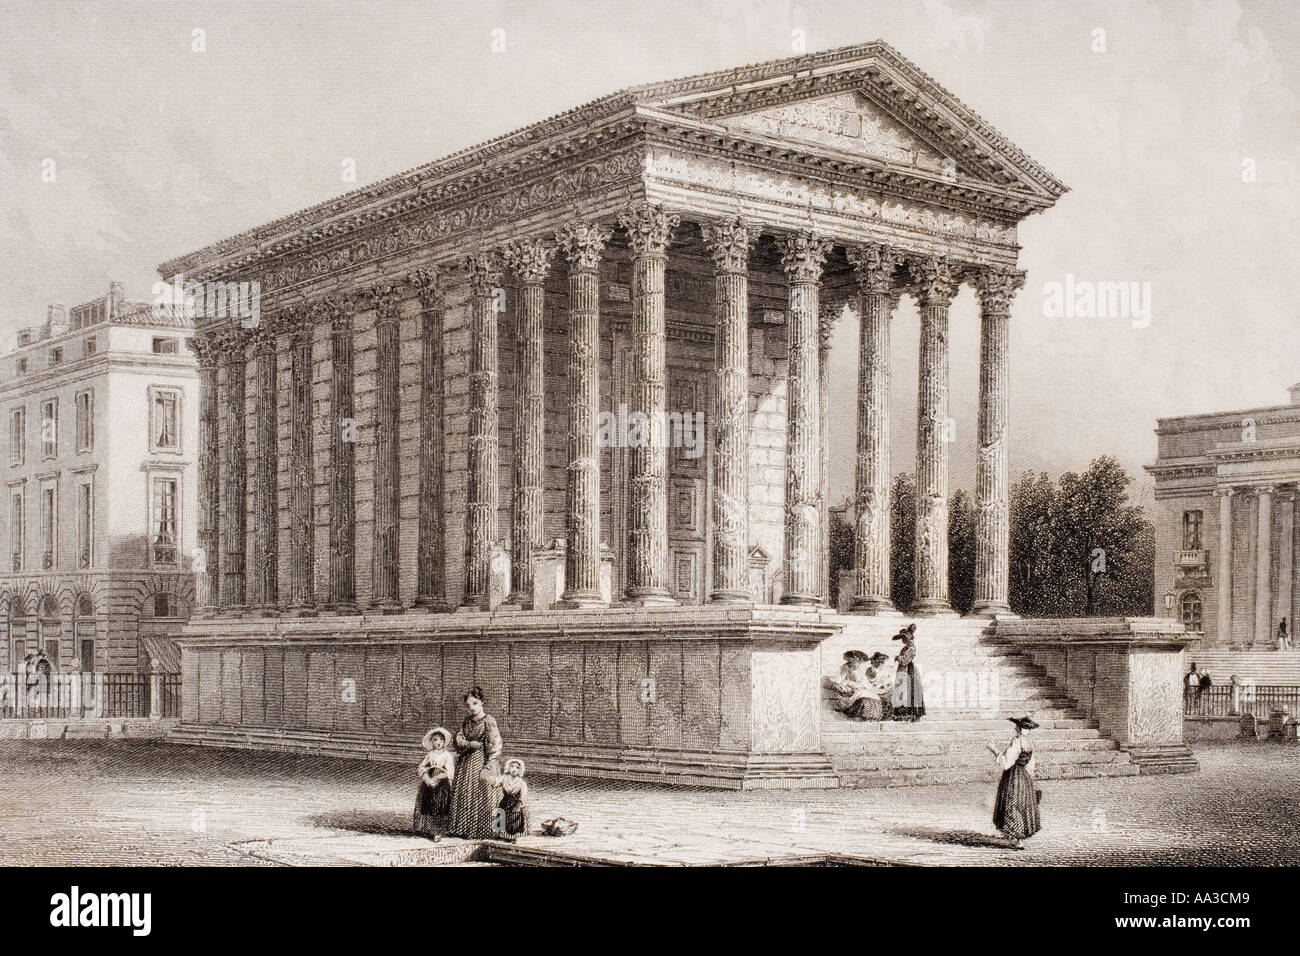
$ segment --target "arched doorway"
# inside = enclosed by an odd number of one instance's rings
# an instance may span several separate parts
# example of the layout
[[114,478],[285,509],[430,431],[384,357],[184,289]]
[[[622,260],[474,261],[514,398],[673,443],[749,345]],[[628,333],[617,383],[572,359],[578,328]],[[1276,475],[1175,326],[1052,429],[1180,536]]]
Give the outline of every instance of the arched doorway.
[[38,621],[39,635],[39,647],[43,648],[52,665],[58,667],[60,660],[60,640],[62,633],[62,624],[57,602],[53,595],[45,595],[40,604]]
[[96,659],[96,629],[93,600],[89,594],[83,594],[78,597],[75,608],[74,627],[74,652],[78,657],[81,672],[93,672],[98,669]]

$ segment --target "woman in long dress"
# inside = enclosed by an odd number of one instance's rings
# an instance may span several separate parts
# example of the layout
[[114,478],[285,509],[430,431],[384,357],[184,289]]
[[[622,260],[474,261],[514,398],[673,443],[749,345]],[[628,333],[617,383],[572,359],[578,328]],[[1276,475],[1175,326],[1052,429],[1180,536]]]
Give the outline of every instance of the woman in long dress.
[[1023,849],[1022,841],[1039,832],[1041,825],[1038,802],[1039,795],[1033,780],[1036,767],[1032,743],[1027,732],[1040,726],[1026,715],[1020,718],[1010,718],[1016,728],[1014,737],[1006,748],[1000,751],[993,742],[988,745],[1002,770],[996,794],[993,822],[996,827],[1015,849]]
[[414,832],[440,839],[439,831],[445,824],[451,804],[451,783],[454,777],[454,757],[448,746],[452,740],[452,734],[444,728],[438,727],[429,731],[422,740],[426,754],[418,768],[419,782],[412,822]]
[[495,719],[486,713],[483,690],[475,686],[464,698],[468,714],[453,741],[458,755],[452,793],[449,833],[467,839],[489,839],[493,837],[493,820],[500,798],[500,790],[489,781],[498,773],[497,762],[502,752],[502,740]]
[[921,671],[915,660],[917,652],[915,641],[916,626],[914,622],[894,636],[893,640],[902,640],[905,644],[896,659],[897,668],[892,699],[892,718],[896,720],[916,721],[925,715],[925,707]]

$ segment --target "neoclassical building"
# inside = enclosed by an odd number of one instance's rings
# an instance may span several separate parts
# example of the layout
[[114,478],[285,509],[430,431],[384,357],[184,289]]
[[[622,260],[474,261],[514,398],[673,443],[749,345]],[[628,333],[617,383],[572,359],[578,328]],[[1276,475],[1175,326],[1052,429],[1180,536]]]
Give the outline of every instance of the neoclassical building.
[[[835,786],[821,731],[823,643],[841,633],[845,619],[826,607],[827,351],[831,324],[850,314],[860,323],[854,615],[863,620],[890,614],[890,535],[916,535],[916,616],[949,617],[946,545],[950,458],[948,308],[961,283],[973,285],[981,301],[980,391],[978,449],[979,553],[975,632],[1008,609],[1008,332],[1010,303],[1022,280],[1016,224],[1053,204],[1066,187],[885,43],[874,43],[627,90],[168,262],[158,271],[170,280],[260,283],[262,314],[256,323],[200,320],[199,548],[207,555],[196,617],[183,636],[186,687],[183,735],[205,742],[378,755],[428,722],[459,723],[464,691],[478,684],[515,748],[542,769],[749,786]],[[921,313],[916,527],[889,527],[889,322],[901,295],[914,296]]]
[[1300,383],[1290,389],[1290,404],[1160,419],[1156,429],[1158,448],[1157,460],[1146,468],[1156,481],[1156,601],[1167,595],[1172,599],[1172,612],[1190,631],[1203,635],[1205,648],[1275,650],[1279,623],[1286,618],[1290,632],[1294,627],[1300,568],[1300,537],[1296,533],[1297,488],[1300,483]]

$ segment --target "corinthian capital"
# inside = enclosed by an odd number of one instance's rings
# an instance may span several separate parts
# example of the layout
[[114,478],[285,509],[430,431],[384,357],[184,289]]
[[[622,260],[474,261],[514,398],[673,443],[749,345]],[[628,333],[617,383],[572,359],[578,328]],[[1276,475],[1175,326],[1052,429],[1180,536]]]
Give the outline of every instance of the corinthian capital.
[[208,369],[215,368],[220,352],[218,336],[210,335],[196,335],[188,339],[188,344],[191,351],[196,355],[200,369]]
[[861,246],[849,247],[847,251],[848,260],[853,265],[861,292],[865,294],[889,294],[893,291],[892,280],[895,267],[903,262],[903,257],[889,246],[875,243]]
[[444,292],[444,281],[442,273],[436,269],[421,269],[408,273],[407,282],[415,291],[422,308],[426,310],[438,308],[442,303]]
[[355,310],[355,300],[351,295],[335,293],[324,297],[319,306],[328,318],[335,334],[345,333],[352,333],[352,322]]
[[1025,286],[1026,271],[992,267],[984,267],[975,272],[975,285],[981,300],[982,310],[987,313],[1008,313],[1014,294]]
[[673,230],[681,221],[680,216],[666,212],[662,206],[644,200],[633,204],[619,216],[619,224],[627,231],[630,244],[636,256],[664,255]]
[[781,253],[781,263],[788,280],[792,282],[816,282],[820,281],[826,256],[832,247],[831,242],[810,232],[803,232],[785,236],[778,240]]
[[747,273],[750,254],[758,238],[758,232],[740,217],[730,217],[702,226],[702,233],[713,259],[716,271],[720,273]]
[[289,334],[292,343],[296,345],[310,340],[314,331],[315,309],[304,306],[299,306],[285,311],[279,319],[279,326],[281,330]]
[[597,270],[604,246],[610,237],[612,231],[608,226],[581,222],[569,222],[556,232],[556,239],[573,271],[592,271]]
[[541,284],[550,270],[556,247],[541,238],[513,242],[504,249],[503,254],[506,265],[519,277],[520,281],[527,285]]
[[962,271],[960,264],[943,257],[924,257],[909,261],[908,267],[913,279],[914,287],[921,306],[948,306],[955,295],[961,281]]
[[463,263],[469,279],[472,296],[479,297],[491,296],[494,289],[499,288],[502,282],[502,263],[499,255],[494,252],[479,252],[465,257]]

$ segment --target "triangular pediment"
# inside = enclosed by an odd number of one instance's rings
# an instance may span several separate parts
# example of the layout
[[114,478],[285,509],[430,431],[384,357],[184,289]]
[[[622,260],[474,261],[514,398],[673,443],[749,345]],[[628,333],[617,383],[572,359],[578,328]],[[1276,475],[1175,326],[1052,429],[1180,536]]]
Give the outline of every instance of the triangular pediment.
[[801,144],[940,176],[954,172],[964,179],[1034,196],[1037,203],[1049,205],[1068,188],[886,43],[878,42],[647,86],[631,91],[639,105],[716,125],[755,138]]

